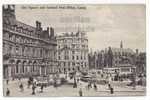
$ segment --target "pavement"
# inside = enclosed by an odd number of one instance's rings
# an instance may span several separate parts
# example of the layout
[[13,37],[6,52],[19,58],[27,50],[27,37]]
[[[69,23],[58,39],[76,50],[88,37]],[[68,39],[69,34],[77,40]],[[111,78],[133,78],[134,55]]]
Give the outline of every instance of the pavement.
[[[118,86],[113,86],[114,90],[114,94],[110,94],[110,90],[109,90],[107,85],[97,85],[98,89],[96,92],[93,88],[92,88],[88,90],[87,87],[87,83],[83,82],[80,81],[77,88],[73,88],[73,86],[71,85],[63,85],[57,88],[55,88],[52,86],[51,86],[44,88],[43,93],[40,92],[40,87],[37,87],[35,91],[36,91],[36,94],[34,95],[32,95],[32,90],[31,88],[27,88],[27,79],[23,79],[20,81],[16,80],[12,81],[11,80],[7,86],[6,81],[4,81],[3,86],[4,90],[3,93],[5,97],[6,95],[6,89],[9,88],[10,90],[10,96],[13,97],[30,97],[39,96],[46,97],[50,96],[55,97],[74,97],[79,96],[79,89],[82,89],[83,95],[84,96],[102,96],[145,96],[146,94],[146,88],[141,86],[136,86],[136,89],[131,88],[133,87],[126,86],[122,86],[116,85]],[[22,92],[20,91],[19,86],[20,83],[23,83],[24,87],[24,91]]]

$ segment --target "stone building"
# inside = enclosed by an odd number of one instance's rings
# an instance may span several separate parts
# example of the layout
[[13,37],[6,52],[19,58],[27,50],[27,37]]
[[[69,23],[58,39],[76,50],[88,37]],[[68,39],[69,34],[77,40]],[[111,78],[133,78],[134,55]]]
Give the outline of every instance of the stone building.
[[57,36],[57,53],[58,67],[59,65],[58,71],[61,73],[76,71],[83,71],[88,69],[88,40],[85,33],[81,32],[73,33],[74,32],[70,33],[65,33],[61,35]]
[[128,48],[123,48],[123,44],[121,40],[120,47],[121,48],[108,47],[110,48],[105,48],[105,50],[98,51],[92,52],[89,53],[89,66],[92,70],[92,68],[101,69],[105,67],[115,67],[119,65],[120,67],[120,64],[129,64],[134,65],[134,60],[133,55],[134,57],[135,53],[132,49]]
[[136,68],[137,66],[136,71],[138,75],[144,74],[142,75],[146,75],[146,53],[144,52],[138,52],[138,50],[136,50],[136,55],[134,56],[135,60],[134,61]]
[[112,57],[113,61],[112,63],[114,63],[111,65],[116,66],[119,64],[132,64],[133,66],[134,62],[133,64],[133,60],[132,56],[136,54],[135,53],[132,49],[128,48],[124,48],[123,46],[123,42],[121,40],[120,44],[120,48],[115,48],[111,47],[112,54],[113,58]]
[[28,25],[17,20],[15,14],[15,6],[13,5],[4,5],[3,8],[3,74],[4,78],[19,77],[25,77],[33,75],[46,75],[55,72],[57,67],[56,56],[56,45],[57,47],[56,39],[54,35],[54,29],[48,27],[45,31],[41,26],[41,22],[37,21],[36,22],[36,27]]

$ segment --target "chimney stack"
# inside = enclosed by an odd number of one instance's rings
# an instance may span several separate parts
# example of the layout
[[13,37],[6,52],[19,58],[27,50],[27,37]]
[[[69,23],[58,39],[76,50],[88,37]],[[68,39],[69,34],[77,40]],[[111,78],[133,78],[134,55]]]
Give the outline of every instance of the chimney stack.
[[49,27],[47,27],[47,31],[49,34]]
[[54,30],[51,26],[50,29],[50,37],[54,37]]
[[41,28],[41,22],[39,22],[39,28]]
[[38,29],[39,25],[38,26],[38,21],[36,21],[36,29]]
[[139,50],[137,48],[136,50],[136,54],[138,55],[139,54]]
[[39,32],[40,31],[42,30],[41,23],[42,22],[36,21],[36,28]]

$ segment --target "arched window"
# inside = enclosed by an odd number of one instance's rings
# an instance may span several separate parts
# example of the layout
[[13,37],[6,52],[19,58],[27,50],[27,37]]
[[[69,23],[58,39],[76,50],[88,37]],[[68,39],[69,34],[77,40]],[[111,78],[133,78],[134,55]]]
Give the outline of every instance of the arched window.
[[30,49],[30,47],[28,47],[28,49],[27,54],[28,52],[27,56],[31,56]]
[[76,60],[79,60],[79,58],[80,57],[76,56]]
[[25,43],[27,43],[27,39],[25,37],[24,42]]
[[25,47],[22,47],[22,54],[24,57],[25,53]]
[[18,60],[16,64],[16,73],[19,73],[19,69],[21,62]]
[[21,37],[19,37],[20,43],[23,43],[23,38]]
[[24,74],[24,65],[22,65],[22,71]]
[[35,54],[35,49],[34,48],[32,50],[33,52],[32,53],[34,58]]
[[124,56],[124,52],[122,52],[123,57]]
[[40,49],[40,56],[41,58],[43,54],[42,53],[42,49]]
[[18,65],[17,63],[16,68],[16,72],[17,74],[19,70]]
[[16,42],[19,43],[20,43],[20,37],[18,36],[16,36]]
[[32,68],[33,72],[36,71],[36,64],[37,66],[36,61],[34,61],[33,64],[33,70]]
[[9,40],[9,35],[6,31],[6,33],[4,33],[4,38],[8,40]]
[[25,47],[24,54],[24,56],[27,56],[28,49],[26,48],[28,47]]
[[12,54],[13,52],[12,51],[12,47],[10,46],[8,46],[8,53]]
[[12,35],[12,41],[15,42],[16,42],[16,38],[15,35]]
[[14,31],[17,31],[17,27],[18,26],[14,25]]

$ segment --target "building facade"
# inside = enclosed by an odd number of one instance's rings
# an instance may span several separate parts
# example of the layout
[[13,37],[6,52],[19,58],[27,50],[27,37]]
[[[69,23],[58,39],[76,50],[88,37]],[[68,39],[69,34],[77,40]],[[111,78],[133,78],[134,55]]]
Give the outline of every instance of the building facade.
[[110,48],[105,48],[105,50],[98,51],[92,52],[89,53],[89,62],[90,60],[89,64],[91,68],[101,69],[105,67],[117,67],[119,65],[120,67],[120,64],[129,64],[134,65],[134,60],[133,55],[134,57],[135,53],[132,49],[128,48],[123,48],[123,44],[121,41],[120,46],[120,48],[116,48],[108,47]]
[[41,26],[41,22],[37,21],[36,22],[36,27],[31,26],[21,22],[16,19],[15,12],[15,6],[13,5],[4,5],[3,8],[3,74],[4,78],[8,78],[13,77],[13,78],[18,77],[26,77],[32,75],[46,75],[55,72],[57,67],[56,54],[56,45],[57,47],[56,39],[54,35],[54,29],[48,27],[45,31]]
[[89,64],[89,68],[92,69],[100,69],[104,68],[106,64],[105,63],[105,54],[104,50],[100,50],[102,51],[98,51],[92,52],[92,51],[88,54]]
[[145,77],[146,75],[146,53],[144,52],[140,52],[139,54],[137,51],[135,57],[134,55],[135,61],[134,61],[136,68],[137,66],[136,71],[138,75],[142,75],[142,73]]
[[112,66],[117,66],[121,64],[132,64],[133,65],[134,64],[133,59],[132,57],[136,54],[135,53],[132,49],[128,48],[124,48],[123,45],[122,41],[121,40],[120,47],[121,48],[111,48],[113,58],[111,59],[113,59]]
[[74,32],[70,33],[65,33],[61,35],[57,36],[57,53],[58,67],[59,65],[58,71],[61,73],[76,71],[81,71],[88,70],[88,40],[85,33],[81,32],[73,33]]

